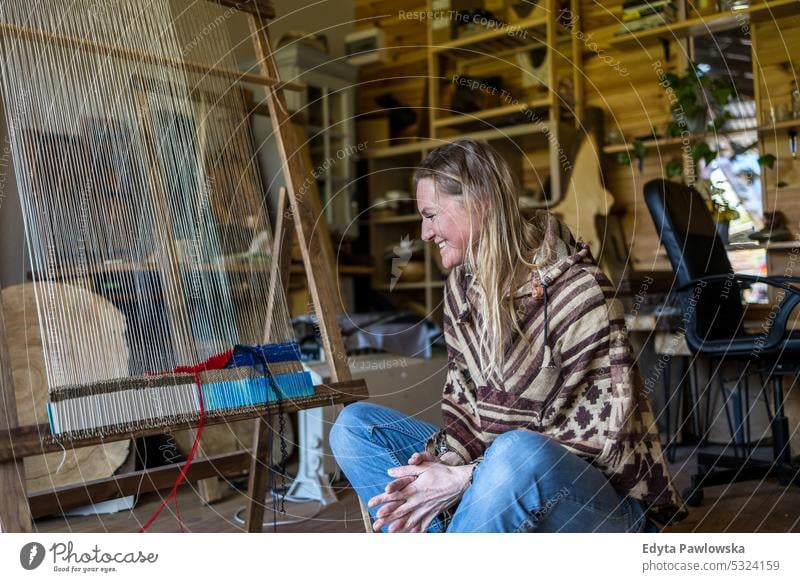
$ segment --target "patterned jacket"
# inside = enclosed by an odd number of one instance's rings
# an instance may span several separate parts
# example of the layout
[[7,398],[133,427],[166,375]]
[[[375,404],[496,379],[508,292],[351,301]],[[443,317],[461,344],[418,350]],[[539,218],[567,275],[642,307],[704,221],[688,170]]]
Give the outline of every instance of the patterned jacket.
[[463,266],[452,270],[445,287],[444,327],[448,353],[448,373],[442,401],[444,432],[437,437],[467,462],[479,460],[492,441],[507,430],[524,429],[539,432],[553,439],[599,468],[619,493],[641,500],[648,506],[648,516],[662,524],[684,518],[681,499],[672,485],[648,399],[644,393],[627,335],[622,307],[609,280],[594,262],[587,245],[575,242],[567,227],[544,210],[533,217],[544,227],[545,237],[536,259],[549,266],[531,273],[530,280],[514,293],[514,303],[526,341],[516,332],[507,340],[504,370],[487,378],[481,363],[488,357],[479,351],[478,330],[481,324],[478,290]]

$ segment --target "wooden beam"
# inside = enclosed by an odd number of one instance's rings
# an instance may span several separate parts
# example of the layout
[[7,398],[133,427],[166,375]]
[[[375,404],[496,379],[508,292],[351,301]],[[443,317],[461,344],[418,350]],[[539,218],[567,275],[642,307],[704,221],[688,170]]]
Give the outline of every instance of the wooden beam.
[[272,0],[211,0],[223,6],[232,8],[252,15],[259,16],[264,19],[274,19],[276,15],[275,8]]
[[[166,427],[154,427],[89,438],[58,441],[51,435],[48,425],[43,424],[0,430],[0,462],[8,461],[48,452],[61,452],[64,447],[81,447],[160,434],[166,431]],[[315,386],[315,395],[284,400],[282,405],[284,412],[293,412],[314,407],[355,402],[368,398],[367,388],[363,379]],[[276,402],[270,402],[265,406],[255,407],[247,412],[206,416],[205,426],[255,418],[266,413],[273,414],[277,412],[278,406]],[[174,431],[189,430],[198,427],[198,420],[173,424],[169,428]],[[0,500],[6,497],[4,488]]]
[[[104,56],[110,56],[127,59],[136,62],[138,67],[145,63],[160,65],[182,70],[236,80],[236,82],[267,86],[274,86],[281,83],[276,79],[237,70],[211,66],[201,63],[190,61],[124,48],[110,44],[96,42],[77,37],[55,34],[47,31],[0,22],[0,32],[7,34],[12,37],[58,45],[71,49],[91,51]],[[290,82],[281,84],[281,88],[291,90],[302,90],[304,85]]]
[[274,430],[271,417],[267,414],[256,420],[253,436],[248,488],[248,497],[246,508],[245,529],[251,533],[261,533],[263,526],[263,521],[269,476],[273,471],[267,460],[270,455],[271,440],[269,436]]
[[278,290],[278,283],[281,282],[281,290],[286,297],[288,292],[291,262],[291,249],[293,242],[293,231],[286,188],[280,187],[275,225],[273,231],[273,243],[269,279],[269,286],[267,298],[267,319],[263,335],[263,343],[269,343],[271,336],[271,328],[274,321],[271,317],[274,311]]
[[[30,495],[29,500],[31,513],[35,519],[90,504],[94,504],[126,496],[172,488],[184,465],[180,463],[156,468],[137,471]],[[243,450],[194,461],[187,472],[184,483],[199,481],[216,476],[229,477],[246,471],[251,457],[250,451]]]
[[[263,521],[268,485],[270,474],[275,475],[270,464],[265,460],[269,458],[271,443],[270,434],[274,434],[274,428],[271,416],[264,415],[256,419],[253,432],[249,473],[248,492],[246,508],[245,529],[252,533],[260,533],[263,528]],[[281,290],[285,297],[288,293],[293,233],[287,190],[281,186],[279,194],[276,218],[273,232],[272,263],[270,267],[269,286],[267,301],[267,319],[263,336],[263,342],[268,344],[272,336],[272,315],[278,291],[278,282],[281,281]]]
[[[315,215],[313,205],[310,200],[316,192],[316,181],[312,179],[293,127],[283,94],[272,87],[266,87],[268,105],[275,130],[274,136],[285,179],[295,223],[295,229],[306,270],[306,274],[319,327],[321,339],[331,371],[331,378],[335,381],[347,381],[351,376],[337,318],[337,305],[334,282],[330,273],[331,265],[327,264],[318,233],[320,221],[325,221],[324,217]],[[267,31],[262,20],[255,16],[249,18],[253,43],[257,48],[257,55],[262,73],[279,78],[272,54]]]

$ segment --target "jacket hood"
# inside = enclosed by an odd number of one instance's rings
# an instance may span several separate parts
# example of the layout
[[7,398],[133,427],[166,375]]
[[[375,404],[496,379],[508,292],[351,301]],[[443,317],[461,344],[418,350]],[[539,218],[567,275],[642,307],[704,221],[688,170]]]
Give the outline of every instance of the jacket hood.
[[548,287],[575,264],[593,261],[588,245],[582,241],[576,241],[568,227],[561,221],[547,211],[540,211],[531,219],[544,233],[543,240],[534,258],[536,263],[544,266],[534,270],[529,280],[516,290],[513,298],[520,298],[528,296],[542,301],[544,322],[543,329],[545,354],[544,359],[545,365],[549,367],[553,365],[551,350],[548,339],[549,324],[548,309]]
[[[550,348],[547,341],[548,333],[548,288],[574,265],[593,261],[588,244],[582,241],[576,241],[568,227],[560,220],[546,210],[538,210],[530,220],[543,234],[542,242],[533,258],[534,262],[542,266],[533,270],[531,276],[514,292],[513,299],[529,297],[543,301],[544,319],[543,331],[546,354],[545,362],[550,362]],[[470,305],[462,305],[463,310],[457,317],[458,322],[462,323],[469,317]],[[468,272],[464,272],[466,278],[472,277]]]
[[537,213],[531,220],[544,231],[543,241],[534,257],[534,262],[544,266],[535,270],[532,277],[515,291],[514,297],[522,297],[533,294],[534,298],[538,294],[537,287],[545,289],[576,264],[593,261],[588,244],[582,241],[576,241],[568,227],[562,221],[543,209]]

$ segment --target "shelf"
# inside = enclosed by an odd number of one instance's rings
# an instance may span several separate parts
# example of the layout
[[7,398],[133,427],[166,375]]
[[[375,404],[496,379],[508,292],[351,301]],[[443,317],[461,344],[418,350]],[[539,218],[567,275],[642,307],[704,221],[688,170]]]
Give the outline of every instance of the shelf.
[[449,142],[464,138],[470,138],[478,140],[485,140],[500,139],[508,137],[517,137],[527,135],[535,135],[549,131],[551,126],[550,121],[543,121],[524,124],[466,133],[447,137],[440,138],[441,141]]
[[[713,141],[715,138],[742,133],[750,133],[755,131],[759,132],[777,128],[771,125],[762,127],[746,127],[746,128],[704,133],[692,133],[685,137],[670,137],[658,139],[648,139],[642,140],[642,144],[648,149],[653,148],[665,148],[683,144],[686,139],[691,143],[702,141]],[[604,146],[603,154],[615,154],[619,152],[625,152],[633,149],[633,139],[629,142]],[[793,120],[795,123],[800,124],[800,120]]]
[[378,285],[374,286],[375,289],[380,290],[390,290],[423,290],[427,288],[443,288],[445,283],[444,281],[436,281],[426,282],[407,283],[397,283],[392,287],[389,285]]
[[[326,128],[320,125],[307,124],[305,127],[310,132],[314,134],[313,137],[320,137],[326,134],[332,139],[337,139],[341,140],[346,138],[346,135],[344,133],[332,131],[328,128]],[[335,122],[330,125],[333,126],[340,125]]]
[[366,159],[374,159],[387,158],[425,152],[435,148],[446,142],[451,142],[463,138],[470,138],[478,140],[490,140],[541,134],[550,131],[551,125],[549,121],[542,120],[538,122],[502,127],[479,131],[462,133],[457,135],[396,146],[374,149],[370,150],[366,155]]
[[338,275],[353,276],[372,275],[374,272],[374,267],[361,265],[338,265],[335,270],[340,274]]
[[756,242],[734,243],[726,246],[726,250],[731,251],[758,250],[790,250],[796,248],[800,248],[800,240],[794,240],[792,241],[785,241],[760,244]]
[[371,224],[392,224],[396,223],[417,222],[421,220],[421,216],[418,214],[408,214],[406,215],[398,215],[390,217],[369,219],[371,220],[367,221]]
[[[762,126],[755,126],[747,128],[728,130],[723,130],[715,132],[708,132],[700,134],[690,134],[687,139],[692,142],[712,140],[717,137],[754,132],[765,133],[782,129],[800,126],[800,120],[789,120],[775,124],[770,124]],[[660,147],[664,148],[684,144],[684,137],[671,137],[669,138],[642,140],[643,145],[647,148]],[[621,144],[608,145],[603,147],[603,154],[610,154],[627,151],[633,149],[633,145],[632,141]]]
[[800,3],[796,0],[776,0],[772,2],[759,4],[734,11],[728,11],[710,15],[692,18],[662,26],[613,38],[609,43],[616,48],[627,48],[662,39],[669,40],[675,40],[738,28],[749,20],[757,20],[763,17],[772,19],[787,16],[800,14]]
[[800,119],[791,119],[783,121],[772,124],[765,125],[758,128],[759,133],[767,133],[784,129],[792,129],[790,128],[800,127]]
[[434,127],[445,127],[479,121],[501,116],[521,113],[523,108],[532,109],[547,107],[549,106],[549,98],[544,98],[531,101],[521,104],[517,103],[509,105],[472,113],[463,113],[455,115],[450,115],[433,121]]
[[423,66],[427,66],[427,60],[428,52],[426,47],[421,48],[417,45],[392,45],[380,49],[382,56],[387,60],[384,62],[368,63],[361,66],[361,74],[369,78],[369,73],[374,70],[380,70],[382,73],[393,68],[404,67],[418,63]]
[[[339,265],[337,264],[335,268],[336,272],[341,276],[351,276],[372,275],[374,272],[374,268],[370,266],[358,265]],[[301,265],[294,264],[290,266],[290,272],[293,274],[306,274],[306,269]]]
[[[755,242],[734,243],[725,246],[725,250],[728,252],[749,251],[758,250],[772,251],[791,250],[795,248],[800,248],[800,240],[794,240],[792,241],[785,241],[762,244]],[[666,259],[668,256],[663,247],[660,247],[656,253],[657,257],[662,257]]]
[[415,154],[421,154],[421,152],[431,149],[438,144],[430,140],[418,141],[405,144],[378,148],[374,147],[366,152],[366,159],[376,159]]
[[[537,40],[536,42],[524,44],[516,45],[512,48],[508,48],[503,50],[498,50],[485,54],[481,53],[475,54],[465,51],[448,53],[445,55],[453,60],[457,60],[460,67],[471,67],[488,62],[497,61],[505,62],[511,64],[513,59],[509,60],[508,58],[520,53],[548,46],[543,42]],[[557,36],[555,42],[557,47],[564,44],[571,43],[572,39],[570,35]]]
[[464,51],[475,53],[491,54],[521,47],[530,44],[532,40],[541,43],[546,43],[546,31],[542,30],[538,36],[530,31],[534,29],[547,27],[548,16],[544,16],[522,21],[513,25],[504,25],[494,30],[473,34],[431,47],[431,51],[435,54],[444,54],[449,52]]

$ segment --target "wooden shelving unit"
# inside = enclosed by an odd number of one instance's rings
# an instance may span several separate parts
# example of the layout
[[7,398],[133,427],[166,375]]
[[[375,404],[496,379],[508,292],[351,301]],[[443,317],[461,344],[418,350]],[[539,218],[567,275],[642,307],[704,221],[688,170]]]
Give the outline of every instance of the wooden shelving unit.
[[[577,0],[570,2],[572,30],[566,28],[558,20],[563,5],[555,0],[543,0],[527,19],[482,32],[470,34],[444,42],[435,42],[432,22],[428,29],[428,68],[430,81],[428,85],[429,120],[432,140],[437,142],[467,136],[488,141],[527,135],[546,135],[546,139],[530,149],[549,150],[550,193],[557,193],[541,206],[551,205],[561,197],[558,142],[564,105],[559,94],[559,71],[571,75],[576,103],[581,102],[583,80],[579,73],[582,53],[577,36],[581,3]],[[503,78],[502,97],[496,105],[474,112],[456,112],[446,98],[448,90],[456,91],[454,79],[491,75]],[[525,73],[513,62],[516,55],[536,48],[546,50],[546,65],[540,73],[539,84],[526,85],[522,78]],[[583,111],[576,107],[570,114],[579,118]],[[427,8],[432,11],[433,5],[429,0]],[[497,91],[493,89],[491,97],[496,97]]]
[[[683,144],[686,138],[691,143],[702,141],[711,141],[718,137],[728,136],[746,133],[756,132],[760,134],[767,134],[784,130],[800,127],[800,119],[793,119],[775,123],[751,127],[713,132],[709,132],[698,134],[692,134],[686,137],[676,137],[642,140],[642,143],[645,148],[665,148]],[[628,151],[633,148],[633,142],[628,142],[621,144],[615,144],[604,146],[603,151],[604,154],[611,154]]]
[[437,54],[456,53],[462,51],[484,54],[492,54],[498,51],[517,50],[530,46],[533,42],[540,46],[547,42],[547,30],[550,23],[552,11],[547,14],[534,17],[514,24],[498,27],[493,30],[469,35],[436,45],[431,44],[431,52]]
[[[459,133],[428,140],[410,142],[410,143],[368,150],[365,157],[369,159],[376,159],[398,157],[413,153],[426,152],[444,143],[453,141],[460,138],[469,137],[474,139],[490,141],[531,136],[548,133],[552,128],[547,120],[538,122],[506,127],[493,127],[489,125],[490,129]],[[464,119],[465,123],[471,121],[471,119]]]
[[785,129],[790,129],[800,127],[800,119],[791,119],[783,121],[772,124],[764,125],[757,128],[758,132],[763,134],[778,131]]
[[327,221],[332,229],[344,229],[352,222],[351,191],[355,167],[351,160],[337,158],[338,152],[347,151],[355,145],[355,129],[353,120],[355,84],[357,79],[357,69],[348,63],[332,61],[327,54],[299,43],[279,49],[276,53],[276,61],[282,76],[300,80],[304,83],[304,91],[288,94],[287,105],[291,111],[300,111],[305,118],[309,152]]
[[446,117],[438,118],[433,121],[433,126],[437,128],[453,126],[478,121],[482,121],[517,113],[524,107],[533,110],[541,108],[545,108],[549,106],[549,99],[544,98],[530,101],[522,104],[508,105],[494,108],[478,112],[454,115],[450,115]]
[[669,25],[661,26],[642,31],[619,36],[611,40],[611,44],[616,48],[629,48],[661,40],[673,41],[698,35],[733,29],[758,20],[766,18],[771,19],[800,14],[800,4],[795,0],[775,0],[752,5],[742,9],[686,19]]
[[[790,178],[790,185],[778,186],[779,175],[784,177],[793,163],[790,153],[790,131],[800,129],[800,119],[788,119],[775,123],[767,123],[770,106],[791,108],[788,91],[791,73],[784,74],[780,69],[798,59],[797,34],[800,3],[796,0],[773,0],[765,2],[751,1],[751,6],[738,10],[681,18],[672,24],[616,37],[611,36],[620,26],[621,11],[614,14],[614,21],[606,21],[606,36],[609,52],[622,60],[630,54],[630,61],[639,63],[631,73],[648,79],[638,83],[636,90],[656,101],[644,100],[636,105],[648,110],[646,115],[624,119],[619,128],[626,136],[625,142],[605,145],[602,152],[607,156],[633,151],[632,135],[646,136],[654,123],[660,131],[669,119],[669,96],[655,87],[655,70],[644,71],[659,59],[665,70],[675,73],[685,71],[696,47],[708,46],[713,39],[705,38],[712,34],[723,36],[720,43],[724,48],[726,38],[738,37],[750,46],[748,67],[753,79],[753,117],[730,129],[673,137],[640,140],[650,154],[642,161],[639,172],[607,161],[610,190],[618,192],[628,189],[618,197],[628,211],[627,226],[632,248],[630,255],[635,269],[671,270],[660,242],[659,234],[652,229],[649,215],[635,207],[641,202],[641,186],[652,178],[662,177],[667,160],[688,155],[680,151],[685,143],[707,142],[713,149],[717,149],[715,143],[731,138],[741,143],[758,142],[759,155],[773,154],[777,159],[774,168],[762,167],[760,172],[761,194],[764,210],[782,210],[793,232],[798,217],[797,186]],[[727,250],[732,252],[762,251],[766,253],[768,273],[781,274],[791,269],[796,241],[769,244],[741,243],[729,246]],[[615,95],[609,99],[609,107],[617,116],[623,114],[626,98]],[[730,54],[723,53],[721,60],[740,63],[745,51],[736,51]],[[676,0],[678,15],[683,14],[682,4],[689,8],[698,4]],[[610,92],[609,84],[599,83],[599,91]],[[741,67],[731,67],[740,72]]]
[[[402,202],[403,210],[393,215],[387,215],[385,209],[378,204],[370,209],[368,222],[374,269],[372,276],[372,288],[386,295],[398,308],[418,311],[425,310],[421,315],[432,315],[434,319],[440,317],[440,304],[442,299],[443,273],[439,270],[433,255],[436,251],[427,243],[421,251],[409,256],[394,256],[400,263],[400,274],[392,272],[392,260],[386,260],[385,256],[404,240],[414,241],[420,238],[421,219],[413,202],[412,182],[413,170],[437,144],[430,140],[421,142],[368,151],[366,159],[368,169],[367,178],[371,204],[376,204],[389,190],[407,191],[409,199]],[[409,261],[421,261],[424,265],[424,276],[421,281],[405,282],[402,273]]]
[[[414,169],[431,150],[445,143],[464,137],[488,141],[507,159],[522,184],[525,174],[550,177],[550,192],[561,193],[560,144],[574,132],[574,121],[561,121],[565,108],[557,89],[561,76],[570,76],[577,105],[568,112],[573,118],[582,115],[582,89],[580,41],[556,20],[562,5],[554,0],[545,0],[526,20],[444,41],[434,42],[432,23],[428,23],[426,59],[428,84],[426,109],[420,113],[428,116],[430,136],[404,143],[395,139],[389,148],[374,144],[364,153],[370,205],[385,198],[388,191],[407,192],[409,200],[393,217],[375,207],[369,214],[370,244],[374,261],[372,288],[387,295],[401,309],[408,304],[421,307],[434,319],[440,319],[445,273],[439,266],[438,250],[428,244],[409,259],[423,262],[425,275],[421,281],[404,281],[392,272],[392,261],[386,259],[405,237],[411,240],[420,238],[421,220],[413,203],[412,178]],[[548,65],[540,73],[541,86],[527,92],[517,89],[523,85],[520,79],[508,81],[510,100],[497,99],[494,106],[469,113],[453,112],[446,94],[454,74],[476,76],[522,74],[515,60],[518,52],[557,46],[547,52]],[[406,54],[393,50],[390,71],[402,60],[417,62],[420,54]],[[570,7],[574,15],[580,13],[580,0],[571,0]],[[554,200],[541,201],[540,207],[550,206]],[[433,10],[430,0],[426,9]],[[574,26],[581,20],[575,17]]]

